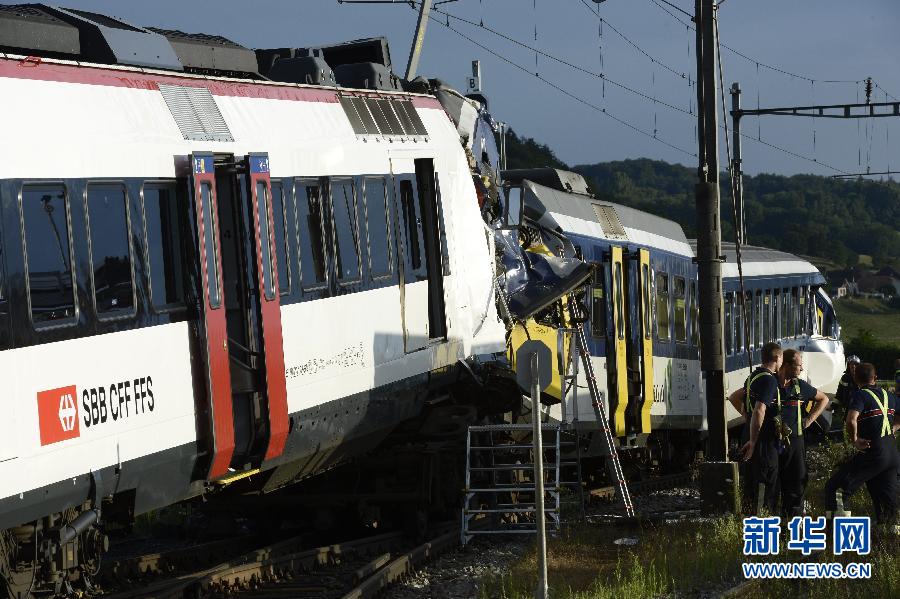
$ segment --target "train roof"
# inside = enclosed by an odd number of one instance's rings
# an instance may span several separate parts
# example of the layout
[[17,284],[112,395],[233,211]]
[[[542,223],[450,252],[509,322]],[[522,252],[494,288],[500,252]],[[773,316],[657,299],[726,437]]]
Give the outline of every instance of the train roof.
[[0,52],[17,56],[74,61],[114,67],[146,68],[205,76],[385,91],[402,91],[408,87],[417,90],[422,87],[418,81],[414,84],[403,81],[393,72],[388,43],[385,37],[370,38],[323,46],[264,49],[250,49],[219,35],[138,26],[104,14],[43,4],[0,5]]
[[677,222],[630,207],[598,199],[587,195],[564,192],[529,181],[539,200],[566,233],[571,233],[618,242],[631,242],[687,256],[694,255],[682,228]]
[[[811,275],[815,282],[819,283],[824,282],[824,278],[816,267],[807,260],[787,252],[753,245],[742,245],[741,250],[743,273],[745,277],[802,275],[807,276]],[[725,278],[738,278],[737,254],[734,243],[722,243],[722,251],[727,261],[722,266],[722,273]],[[697,241],[693,239],[689,242],[695,254],[697,249]]]

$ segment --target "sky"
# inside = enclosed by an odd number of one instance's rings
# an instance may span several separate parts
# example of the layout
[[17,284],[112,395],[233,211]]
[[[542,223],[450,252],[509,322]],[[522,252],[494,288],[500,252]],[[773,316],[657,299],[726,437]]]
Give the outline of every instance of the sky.
[[[549,145],[562,160],[572,165],[645,157],[696,166],[696,107],[694,33],[686,27],[694,4],[688,0],[560,0],[457,0],[437,4],[428,28],[418,72],[464,90],[473,59],[481,60],[483,93],[489,98],[492,115],[519,133]],[[740,82],[744,108],[864,102],[863,79],[871,76],[876,84],[872,102],[900,100],[900,35],[900,3],[895,0],[722,0],[718,12],[721,43],[745,56],[722,48],[726,108],[731,109],[730,83]],[[340,3],[336,0],[62,0],[61,5],[117,16],[131,23],[222,35],[250,48],[305,47],[373,36],[387,36],[396,73],[404,73],[418,13],[407,3]],[[765,116],[742,119],[744,172],[819,175],[900,170],[900,117],[858,120]],[[720,165],[727,163],[724,130],[720,128]]]

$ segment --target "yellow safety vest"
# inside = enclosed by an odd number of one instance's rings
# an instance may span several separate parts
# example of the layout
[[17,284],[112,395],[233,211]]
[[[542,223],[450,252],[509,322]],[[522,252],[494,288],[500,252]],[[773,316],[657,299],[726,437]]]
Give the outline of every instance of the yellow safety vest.
[[881,436],[883,437],[892,435],[892,428],[888,416],[888,401],[887,390],[881,389],[883,395],[884,403],[882,404],[875,392],[870,389],[863,389],[871,395],[882,412],[883,418]]
[[[765,371],[759,372],[748,378],[745,388],[745,404],[747,416],[747,421],[749,424],[752,407],[750,400],[750,388],[752,384],[762,376],[769,375],[774,377],[775,375],[766,369]],[[776,377],[777,405],[780,411],[781,400],[779,385]]]

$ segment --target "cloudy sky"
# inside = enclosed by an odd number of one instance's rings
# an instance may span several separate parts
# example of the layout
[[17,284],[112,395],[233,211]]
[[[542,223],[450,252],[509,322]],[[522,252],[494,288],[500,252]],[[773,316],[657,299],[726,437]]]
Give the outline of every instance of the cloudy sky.
[[[572,164],[645,157],[695,166],[695,139],[694,34],[686,25],[694,5],[688,0],[608,0],[598,5],[592,0],[458,0],[439,4],[428,30],[419,72],[463,89],[472,59],[482,60],[484,93],[490,98],[492,113],[520,133],[550,145],[563,160]],[[723,65],[726,85],[740,81],[745,108],[865,101],[862,80],[871,76],[877,85],[872,101],[900,99],[900,35],[900,3],[895,0],[723,0],[719,13]],[[223,35],[249,47],[308,46],[379,35],[389,38],[396,72],[403,74],[417,14],[408,4],[339,4],[337,0],[158,0],[143,2],[116,0],[61,0],[62,5],[114,15],[136,24]],[[861,120],[809,119],[773,116],[743,119],[745,172],[834,174],[844,172],[900,170],[900,118]],[[724,164],[726,150],[723,138],[719,154]]]

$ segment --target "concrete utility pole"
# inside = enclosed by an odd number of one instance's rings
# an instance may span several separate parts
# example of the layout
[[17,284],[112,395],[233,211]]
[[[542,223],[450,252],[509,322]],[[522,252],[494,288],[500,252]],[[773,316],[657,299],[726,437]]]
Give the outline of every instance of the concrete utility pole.
[[701,367],[706,379],[707,418],[709,435],[708,460],[721,463],[727,456],[727,430],[725,424],[723,317],[723,303],[721,265],[723,261],[721,243],[718,146],[717,80],[716,76],[717,44],[715,37],[715,5],[713,0],[695,0],[698,68],[697,77],[699,156],[698,174],[699,180],[696,189],[698,290],[700,326],[700,355]]
[[696,191],[698,288],[700,337],[700,361],[705,383],[707,423],[709,436],[706,460],[701,466],[701,505],[705,513],[739,512],[740,506],[737,463],[727,461],[728,438],[725,418],[723,300],[721,266],[724,259],[721,246],[721,230],[718,147],[717,81],[716,73],[717,47],[714,0],[695,0],[695,19],[697,39],[697,72],[699,163]]
[[419,59],[424,41],[428,21],[432,4],[432,0],[422,0],[414,39],[411,48],[405,78],[408,82],[415,77]]

